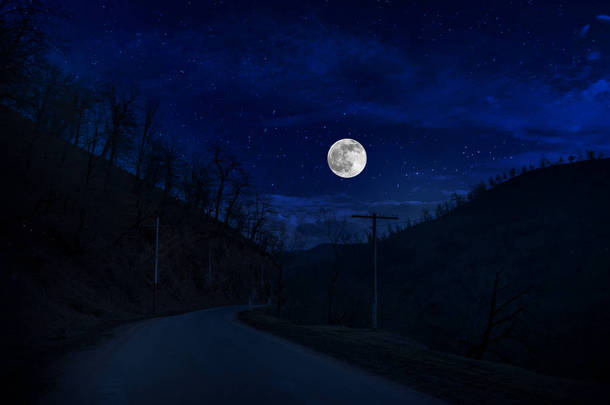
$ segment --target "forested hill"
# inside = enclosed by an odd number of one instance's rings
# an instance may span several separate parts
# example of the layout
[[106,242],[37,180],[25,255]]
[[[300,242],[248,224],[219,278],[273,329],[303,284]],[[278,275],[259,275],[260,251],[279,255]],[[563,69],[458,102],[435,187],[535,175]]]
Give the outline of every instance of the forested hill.
[[[378,244],[380,288],[380,325],[384,328],[401,332],[434,348],[469,356],[512,363],[552,374],[588,378],[606,378],[610,373],[610,350],[607,343],[610,339],[610,159],[594,159],[536,169],[499,184],[439,216],[393,234]],[[302,268],[290,275],[301,289],[290,289],[285,314],[296,319],[325,322],[328,311],[328,294],[324,287],[307,309],[298,304],[306,295],[311,297],[320,285],[327,285],[335,268],[339,270],[333,299],[332,318],[347,324],[368,325],[370,321],[371,262],[370,247],[359,245],[344,248],[336,266],[333,259],[309,266],[319,285],[304,289],[306,278]]]
[[[51,132],[38,132],[33,122],[6,108],[0,109],[0,175],[3,191],[0,201],[0,263],[3,289],[2,293],[3,347],[19,358],[21,351],[32,352],[40,345],[70,340],[101,325],[151,315],[153,306],[154,230],[155,217],[160,217],[158,313],[164,314],[223,304],[247,302],[250,296],[261,303],[269,296],[275,268],[267,252],[242,232],[205,213],[201,204],[189,204],[147,181],[139,178]],[[227,207],[224,198],[220,207]]]

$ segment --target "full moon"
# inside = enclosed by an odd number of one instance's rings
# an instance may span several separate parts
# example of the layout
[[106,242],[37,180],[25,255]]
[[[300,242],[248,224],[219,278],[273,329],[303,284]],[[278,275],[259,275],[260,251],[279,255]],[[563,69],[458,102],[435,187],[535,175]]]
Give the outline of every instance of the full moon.
[[351,178],[357,176],[364,168],[366,166],[367,158],[366,152],[364,148],[360,143],[353,139],[345,138],[334,143],[329,149],[327,158],[329,167],[337,176],[344,178]]

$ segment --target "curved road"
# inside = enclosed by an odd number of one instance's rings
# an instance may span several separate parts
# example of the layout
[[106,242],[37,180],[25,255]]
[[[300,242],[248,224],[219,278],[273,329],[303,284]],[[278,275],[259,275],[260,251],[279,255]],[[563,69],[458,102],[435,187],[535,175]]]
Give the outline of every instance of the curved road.
[[245,307],[222,307],[180,315],[143,321],[117,328],[113,337],[91,349],[72,352],[60,360],[51,370],[55,380],[54,390],[41,401],[46,404],[288,404],[446,404],[444,402],[377,377],[323,355],[273,336],[247,327],[236,320],[236,314]]

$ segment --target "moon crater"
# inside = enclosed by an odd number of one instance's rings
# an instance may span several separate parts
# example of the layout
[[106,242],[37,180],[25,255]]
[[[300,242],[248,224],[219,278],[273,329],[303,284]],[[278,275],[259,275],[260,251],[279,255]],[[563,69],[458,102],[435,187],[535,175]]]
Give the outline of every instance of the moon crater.
[[342,178],[351,178],[357,176],[364,168],[366,166],[367,158],[366,152],[364,148],[360,143],[353,139],[345,138],[334,143],[329,150],[327,158],[329,167],[333,173]]

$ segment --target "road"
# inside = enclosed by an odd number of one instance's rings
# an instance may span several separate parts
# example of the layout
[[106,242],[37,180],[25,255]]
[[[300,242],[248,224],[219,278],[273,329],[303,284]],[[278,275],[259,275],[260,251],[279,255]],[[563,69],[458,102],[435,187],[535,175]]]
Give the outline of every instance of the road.
[[236,320],[236,314],[245,307],[222,307],[174,316],[147,320],[117,328],[112,336],[94,347],[68,354],[51,368],[50,374],[54,376],[54,387],[41,401],[46,404],[288,404],[446,404],[444,402],[375,376],[323,355],[268,334],[249,328]]

